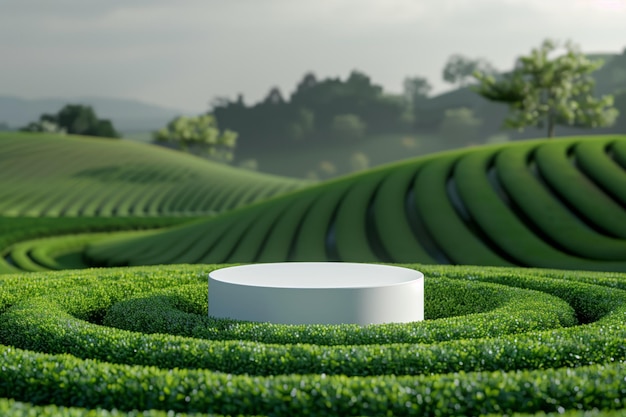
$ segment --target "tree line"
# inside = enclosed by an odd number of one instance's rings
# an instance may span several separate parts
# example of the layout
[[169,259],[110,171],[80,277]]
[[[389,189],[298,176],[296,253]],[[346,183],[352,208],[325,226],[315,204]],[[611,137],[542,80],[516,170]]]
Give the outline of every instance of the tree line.
[[[236,148],[238,158],[254,157],[257,152],[270,148],[297,149],[346,141],[358,141],[369,135],[436,131],[453,145],[459,146],[479,133],[483,120],[470,108],[463,106],[442,108],[429,105],[432,87],[426,78],[417,76],[404,78],[402,94],[388,94],[362,71],[353,70],[345,80],[338,78],[318,79],[313,72],[305,74],[288,98],[276,86],[258,103],[247,106],[241,93],[236,100],[221,97],[214,100],[209,113],[193,117],[179,116],[153,135],[155,143],[229,162],[233,160]],[[626,113],[626,88],[616,95],[595,96],[593,73],[602,67],[603,61],[588,59],[571,41],[562,45],[547,39],[528,55],[518,57],[511,72],[499,73],[486,59],[472,59],[459,54],[451,55],[442,71],[442,79],[492,101],[507,104],[509,112],[503,126],[519,130],[532,126],[545,128],[546,137],[554,137],[557,125],[595,128],[615,125],[621,108]],[[91,106],[67,105],[56,114],[46,114],[22,129],[28,131],[55,132],[108,137],[121,137],[110,121],[98,119]],[[626,126],[626,114],[617,124]],[[622,57],[626,68],[626,48]],[[555,55],[560,49],[565,51],[559,55]]]
[[114,128],[113,124],[110,120],[98,118],[92,107],[80,104],[68,104],[54,114],[42,114],[38,120],[30,123],[19,130],[23,131],[30,132],[61,133],[111,138],[121,138],[120,133]]
[[[306,73],[287,99],[278,87],[272,87],[263,100],[251,106],[246,105],[241,94],[234,101],[224,98],[214,99],[212,111],[222,127],[239,132],[238,152],[252,156],[256,151],[270,147],[302,148],[308,145],[314,146],[341,141],[353,141],[362,139],[367,135],[405,133],[431,129],[439,125],[441,121],[429,114],[425,106],[432,89],[430,82],[423,76],[406,77],[403,82],[403,94],[387,94],[380,85],[375,84],[367,74],[354,69],[344,81],[339,78],[318,79],[313,72]],[[450,57],[443,70],[443,78],[448,82],[462,87],[466,85],[473,72],[480,69],[491,75],[496,72],[485,59],[471,59],[457,54]]]
[[331,78],[320,80],[312,73],[307,73],[297,85],[294,92],[286,99],[277,87],[272,88],[263,100],[251,106],[246,106],[241,95],[235,100],[220,99],[214,102],[212,111],[222,127],[239,133],[238,153],[253,154],[258,150],[270,147],[300,147],[304,144],[319,144],[341,140],[359,140],[367,134],[405,132],[409,127],[404,119],[406,108],[403,98],[385,94],[382,87],[373,83],[369,76],[359,71],[352,71],[346,80]]
[[[428,105],[431,86],[427,79],[420,77],[408,77],[403,81],[403,95],[387,94],[363,72],[354,71],[344,80],[337,78],[318,79],[314,73],[307,73],[296,86],[292,94],[286,99],[278,88],[272,88],[264,99],[254,105],[246,106],[241,95],[234,101],[222,98],[214,101],[212,111],[222,127],[239,132],[238,152],[247,156],[267,147],[300,148],[309,145],[313,146],[327,142],[357,140],[367,135],[436,131],[457,145],[478,134],[482,121],[471,108],[463,107],[442,109]],[[507,104],[509,111],[503,127],[521,130],[528,127],[545,128],[547,138],[555,136],[556,125],[580,128],[608,127],[615,124],[619,114],[614,103],[624,108],[626,90],[619,95],[616,103],[612,95],[595,96],[592,73],[602,67],[603,61],[588,59],[572,41],[562,45],[552,40],[546,40],[529,54],[518,58],[512,71],[500,74],[486,59],[472,59],[459,54],[451,55],[441,72],[445,81],[470,90],[491,101]]]

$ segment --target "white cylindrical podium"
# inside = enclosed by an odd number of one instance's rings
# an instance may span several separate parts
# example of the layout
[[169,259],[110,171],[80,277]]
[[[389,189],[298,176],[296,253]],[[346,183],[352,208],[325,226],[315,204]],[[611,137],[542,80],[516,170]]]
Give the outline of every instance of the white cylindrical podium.
[[285,262],[247,265],[223,268],[209,273],[208,314],[213,317],[281,324],[356,324],[363,325],[389,323],[404,323],[424,320],[424,278],[422,273],[411,269],[385,265],[330,262]]

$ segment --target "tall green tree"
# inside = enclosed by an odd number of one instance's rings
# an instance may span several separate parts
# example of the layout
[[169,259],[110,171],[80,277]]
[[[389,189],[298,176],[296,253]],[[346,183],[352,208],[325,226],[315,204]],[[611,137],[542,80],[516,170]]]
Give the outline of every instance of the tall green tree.
[[552,40],[545,40],[539,48],[533,49],[530,55],[518,58],[514,70],[496,79],[494,76],[476,71],[474,77],[481,83],[473,89],[487,99],[509,104],[510,113],[505,122],[506,127],[522,129],[528,126],[534,126],[547,129],[547,137],[554,137],[556,125],[569,125],[579,127],[601,127],[612,126],[619,113],[613,106],[613,96],[607,95],[597,98],[593,96],[594,80],[590,75],[604,64],[601,60],[589,60],[580,51],[577,46],[570,42],[565,43],[565,53],[554,57],[548,56],[558,49],[558,43]]
[[180,116],[170,121],[166,127],[158,131],[153,134],[154,140],[157,144],[165,144],[181,150],[190,153],[200,156],[207,156],[225,162],[232,162],[237,140],[237,133],[230,130],[225,130],[220,133],[215,117],[210,114],[205,114],[193,117]]

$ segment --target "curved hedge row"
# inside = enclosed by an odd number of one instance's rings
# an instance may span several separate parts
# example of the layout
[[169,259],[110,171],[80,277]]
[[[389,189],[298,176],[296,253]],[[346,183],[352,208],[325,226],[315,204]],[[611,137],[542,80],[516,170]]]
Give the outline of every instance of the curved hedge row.
[[214,414],[354,416],[403,415],[445,416],[525,413],[538,416],[547,413],[608,416],[626,412],[626,275],[571,271],[411,265],[425,273],[425,322],[366,326],[340,325],[290,326],[207,318],[207,273],[219,266],[197,265],[35,273],[24,276],[5,275],[0,278],[0,406],[3,415],[136,415],[143,410],[151,410],[144,415],[201,415]]
[[34,217],[0,217],[0,274],[22,271],[37,271],[53,269],[66,269],[83,268],[89,266],[83,258],[83,251],[87,243],[108,233],[123,231],[122,235],[132,230],[156,229],[190,222],[196,219],[189,217],[116,217],[104,218],[92,217],[74,217],[56,218]]
[[0,134],[0,152],[2,159],[0,166],[0,216],[150,216],[173,215],[202,215],[224,211],[305,186],[309,182],[252,172],[205,160],[179,152],[145,144],[88,137],[9,132]]
[[149,237],[94,244],[87,250],[87,258],[96,265],[137,265],[175,263],[200,263],[298,261],[405,262],[507,266],[513,265],[552,268],[613,271],[626,271],[626,165],[622,162],[626,140],[625,136],[598,136],[524,142],[461,150],[420,158],[370,170],[281,196],[190,225]]

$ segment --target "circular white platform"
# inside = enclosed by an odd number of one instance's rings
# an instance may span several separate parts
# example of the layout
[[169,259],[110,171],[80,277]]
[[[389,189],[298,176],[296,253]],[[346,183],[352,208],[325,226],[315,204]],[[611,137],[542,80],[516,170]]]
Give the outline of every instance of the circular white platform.
[[403,323],[424,320],[424,281],[422,273],[408,268],[371,264],[323,262],[288,262],[245,265],[220,269],[209,273],[209,294],[208,313],[213,317],[283,324],[362,324]]

